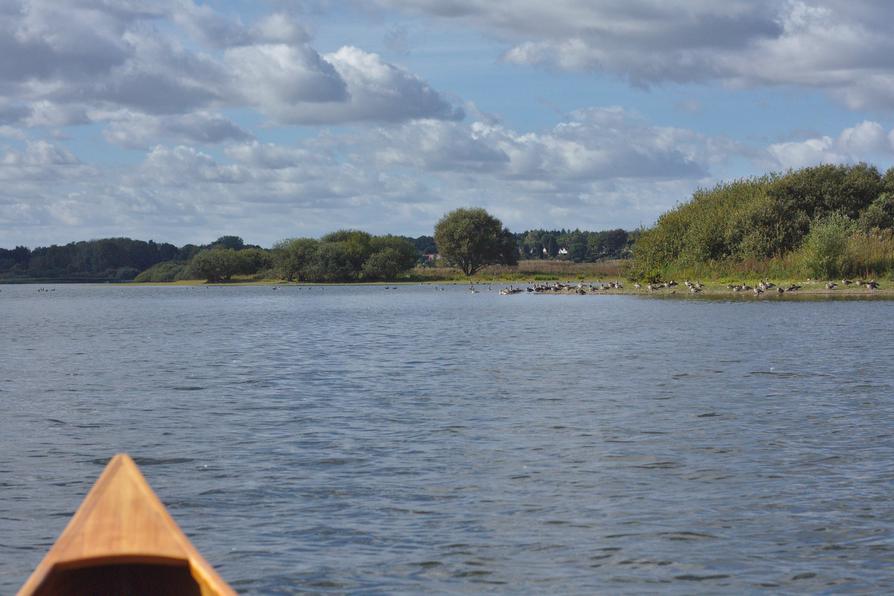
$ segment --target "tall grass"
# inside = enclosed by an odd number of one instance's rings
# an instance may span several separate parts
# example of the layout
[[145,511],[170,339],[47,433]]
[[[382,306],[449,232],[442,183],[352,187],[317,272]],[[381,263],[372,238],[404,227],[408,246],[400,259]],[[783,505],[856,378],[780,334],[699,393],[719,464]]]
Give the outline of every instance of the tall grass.
[[[546,281],[564,279],[588,280],[593,279],[621,279],[627,277],[630,261],[625,259],[618,259],[587,263],[576,263],[569,261],[547,260],[522,260],[516,266],[494,265],[486,267],[472,277],[472,281]],[[411,273],[411,279],[418,281],[464,281],[468,279],[457,269],[442,267],[418,267]]]
[[848,240],[845,254],[842,263],[843,272],[848,275],[868,278],[886,275],[894,277],[894,230],[877,230],[867,233],[855,233]]

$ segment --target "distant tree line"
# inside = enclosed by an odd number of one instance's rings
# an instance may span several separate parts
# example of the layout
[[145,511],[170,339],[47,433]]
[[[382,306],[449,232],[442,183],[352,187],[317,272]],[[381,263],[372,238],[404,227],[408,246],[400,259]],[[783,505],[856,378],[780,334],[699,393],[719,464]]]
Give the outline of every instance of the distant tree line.
[[60,246],[39,247],[32,250],[22,246],[11,249],[0,249],[0,279],[8,280],[25,279],[50,279],[70,281],[122,280],[132,280],[138,273],[160,262],[176,259],[189,259],[196,247],[188,245],[181,249],[171,244],[140,241],[127,238],[110,238],[108,239],[74,242]]
[[593,262],[605,259],[618,259],[631,257],[632,249],[638,232],[628,232],[622,229],[616,229],[596,232],[576,230],[547,230],[537,229],[515,234],[521,259],[564,259],[576,262]]
[[126,281],[134,279],[141,272],[166,264],[167,268],[176,268],[191,261],[198,254],[209,249],[252,250],[259,251],[260,247],[247,247],[238,236],[223,236],[213,243],[206,245],[187,244],[179,248],[173,244],[120,238],[112,238],[74,242],[64,245],[55,245],[32,249],[22,246],[11,249],[0,249],[0,280],[11,281],[43,280],[52,281]]
[[469,276],[488,264],[515,264],[520,259],[561,258],[580,262],[627,255],[634,236],[622,230],[599,232],[533,230],[514,235],[495,218],[482,209],[459,209],[444,216],[433,234],[414,237],[385,235],[377,236],[358,230],[341,230],[318,238],[297,238],[280,241],[271,250],[247,244],[239,236],[227,235],[205,245],[187,244],[183,246],[122,238],[99,239],[31,249],[21,246],[11,249],[0,249],[0,281],[114,281],[165,282],[193,279],[224,283],[235,278],[278,278],[289,281],[318,282],[385,281],[398,279],[417,265],[444,264],[457,267]]

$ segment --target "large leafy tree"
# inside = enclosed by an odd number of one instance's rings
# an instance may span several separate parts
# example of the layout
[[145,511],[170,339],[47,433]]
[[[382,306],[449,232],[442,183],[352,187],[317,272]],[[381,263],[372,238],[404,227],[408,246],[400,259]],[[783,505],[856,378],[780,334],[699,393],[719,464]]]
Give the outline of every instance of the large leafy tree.
[[449,263],[461,269],[466,276],[472,275],[488,264],[503,263],[510,263],[518,259],[514,246],[508,251],[507,240],[511,235],[502,225],[500,220],[490,215],[482,208],[456,209],[446,215],[436,224],[434,236],[439,253]]
[[316,258],[320,242],[311,238],[297,238],[282,241],[273,247],[274,262],[280,276],[290,282],[296,279],[300,281],[308,281],[310,272]]
[[193,258],[190,264],[191,274],[197,278],[203,278],[210,282],[218,282],[228,280],[239,271],[239,259],[234,249],[214,248],[199,253]]

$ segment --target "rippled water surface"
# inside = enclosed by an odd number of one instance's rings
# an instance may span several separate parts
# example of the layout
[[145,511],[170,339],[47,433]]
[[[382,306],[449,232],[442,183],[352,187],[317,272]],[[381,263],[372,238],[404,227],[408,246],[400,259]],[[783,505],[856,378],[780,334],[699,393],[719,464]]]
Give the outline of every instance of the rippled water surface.
[[38,292],[35,286],[1,286],[0,291],[0,594],[14,592],[53,542],[112,453],[128,451],[196,546],[234,587],[243,593],[350,592],[643,593],[856,591],[882,593],[894,588],[894,301],[816,302],[665,300],[618,296],[497,296],[495,291],[472,294],[459,287],[330,287],[324,288],[55,286],[55,292]]

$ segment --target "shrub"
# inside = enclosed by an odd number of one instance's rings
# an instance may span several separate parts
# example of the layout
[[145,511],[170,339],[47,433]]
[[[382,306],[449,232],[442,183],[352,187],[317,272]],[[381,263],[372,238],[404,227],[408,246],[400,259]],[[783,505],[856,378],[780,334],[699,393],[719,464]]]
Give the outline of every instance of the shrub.
[[155,265],[137,275],[134,281],[139,282],[170,282],[182,279],[188,278],[187,271],[188,268],[186,262],[176,261],[165,261]]
[[859,232],[852,234],[848,240],[846,253],[842,267],[845,274],[854,276],[871,277],[894,272],[894,229],[880,230],[876,229],[869,233]]
[[845,215],[836,213],[815,221],[800,250],[800,254],[806,270],[816,278],[830,279],[838,276],[842,272],[850,238],[855,229],[854,222]]

